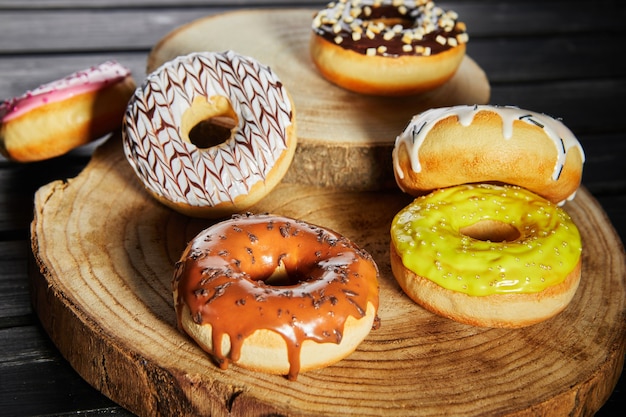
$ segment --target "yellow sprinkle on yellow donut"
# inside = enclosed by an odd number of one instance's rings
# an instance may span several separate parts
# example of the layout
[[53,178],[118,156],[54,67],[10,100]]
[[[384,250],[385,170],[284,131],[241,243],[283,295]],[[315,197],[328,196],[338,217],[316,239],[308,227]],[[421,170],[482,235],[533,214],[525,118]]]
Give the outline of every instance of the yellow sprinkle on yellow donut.
[[435,191],[427,195],[417,198],[394,217],[391,227],[392,244],[402,259],[404,266],[418,275],[431,280],[444,288],[476,296],[515,292],[522,293],[538,292],[561,282],[575,267],[580,259],[582,248],[580,233],[570,217],[563,209],[535,194],[520,187],[484,184],[476,185],[465,184]]

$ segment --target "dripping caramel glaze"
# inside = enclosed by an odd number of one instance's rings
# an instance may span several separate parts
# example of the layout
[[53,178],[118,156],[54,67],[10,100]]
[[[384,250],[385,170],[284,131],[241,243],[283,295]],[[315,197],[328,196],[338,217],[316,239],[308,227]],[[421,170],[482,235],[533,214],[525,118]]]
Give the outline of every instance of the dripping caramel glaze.
[[[186,304],[195,323],[212,325],[213,356],[222,369],[227,368],[229,361],[238,362],[244,340],[259,329],[267,329],[278,333],[286,343],[290,368],[288,378],[295,380],[300,369],[300,348],[305,339],[321,343],[341,343],[346,318],[352,316],[358,319],[364,316],[369,302],[378,310],[378,270],[370,255],[345,238],[331,231],[298,220],[270,215],[244,215],[219,223],[203,231],[190,243],[177,264],[173,285],[178,288],[177,305]],[[229,335],[231,347],[229,354],[222,352],[222,338]],[[177,308],[180,327],[182,309]]]

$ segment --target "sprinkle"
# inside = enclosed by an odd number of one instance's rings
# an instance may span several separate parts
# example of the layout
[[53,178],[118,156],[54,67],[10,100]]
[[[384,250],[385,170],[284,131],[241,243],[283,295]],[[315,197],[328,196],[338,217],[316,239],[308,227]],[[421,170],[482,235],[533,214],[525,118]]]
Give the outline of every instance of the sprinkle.
[[[391,54],[399,53],[406,54],[416,53],[420,55],[429,56],[443,49],[455,47],[468,41],[468,37],[465,31],[465,24],[457,21],[458,16],[456,12],[442,9],[430,0],[415,0],[411,2],[404,0],[373,0],[366,2],[359,0],[339,0],[334,2],[330,2],[322,12],[317,13],[313,19],[313,26],[318,33],[324,31],[329,39],[334,39],[335,44],[344,44],[348,41],[353,42],[358,42],[366,39],[370,41],[381,41],[372,49],[377,49],[382,44],[387,47],[385,51]],[[394,7],[393,17],[411,19],[411,23],[401,24],[396,22],[388,25],[384,17],[373,18],[383,12],[377,10],[382,7]],[[418,50],[404,46],[420,42],[425,39],[433,40],[442,46],[435,49],[425,48]],[[342,40],[334,36],[341,33]],[[348,44],[345,48],[352,48]],[[366,55],[369,49],[365,49]]]
[[463,44],[468,42],[469,38],[468,34],[464,32],[457,35],[457,39],[459,43]]
[[381,33],[381,32],[384,27],[384,26],[379,25],[375,24],[370,24],[369,26],[368,24],[367,30],[373,32],[371,33],[377,34]]
[[385,41],[390,41],[395,35],[396,34],[392,31],[386,31],[383,36],[383,39],[387,40]]

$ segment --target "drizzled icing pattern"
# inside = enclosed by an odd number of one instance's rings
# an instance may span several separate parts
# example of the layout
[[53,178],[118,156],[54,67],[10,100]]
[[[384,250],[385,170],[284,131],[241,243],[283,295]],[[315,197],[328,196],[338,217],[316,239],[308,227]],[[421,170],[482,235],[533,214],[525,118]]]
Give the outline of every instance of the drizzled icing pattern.
[[329,4],[314,16],[312,27],[314,33],[343,48],[367,55],[394,56],[406,55],[427,56],[433,55],[466,43],[469,38],[464,23],[458,21],[457,13],[450,10],[446,11],[427,0],[338,0]]
[[[173,281],[174,293],[179,325],[181,325],[182,304],[188,306],[193,321],[199,325],[208,324],[212,326],[212,353],[224,369],[229,361],[238,362],[244,340],[259,329],[268,329],[280,335],[286,343],[290,367],[288,377],[295,380],[300,370],[300,354],[303,342],[309,340],[319,343],[340,344],[343,336],[345,320],[350,316],[359,319],[365,316],[368,304],[378,308],[378,269],[370,255],[346,238],[329,230],[291,218],[266,214],[237,216],[207,228],[192,240],[177,263]],[[266,282],[280,266],[284,268],[288,281],[278,285]],[[229,337],[231,345],[230,352],[222,352],[221,341],[224,335]]]
[[[431,109],[414,116],[406,128],[396,139],[394,153],[398,149],[400,144],[404,144],[410,156],[412,170],[417,173],[421,172],[421,166],[419,158],[419,150],[431,129],[440,121],[451,116],[457,116],[460,124],[465,127],[470,126],[476,114],[482,111],[494,112],[501,118],[503,126],[503,137],[506,141],[513,136],[513,122],[518,120],[541,127],[554,144],[557,154],[552,175],[553,180],[558,180],[565,163],[568,151],[573,148],[578,149],[584,162],[584,153],[581,145],[570,129],[561,122],[547,115],[522,109],[513,106],[461,105],[457,106]],[[403,173],[397,158],[394,157],[394,168],[399,178],[403,178]]]
[[[246,195],[256,183],[263,181],[287,146],[287,129],[292,123],[292,107],[284,87],[272,70],[251,58],[228,51],[222,53],[195,53],[179,57],[163,65],[148,76],[144,83],[135,93],[129,104],[124,121],[124,147],[126,156],[134,170],[150,191],[174,203],[183,203],[199,207],[213,206],[225,202],[230,202],[240,195]],[[182,139],[181,124],[182,116],[196,98],[209,98],[213,96],[227,97],[239,121],[229,139],[218,145],[203,150]]]
[[107,61],[98,65],[71,74],[61,79],[42,85],[19,96],[0,103],[0,120],[7,121],[18,117],[39,106],[64,100],[70,97],[99,89],[115,83],[131,75],[130,70],[115,61]]

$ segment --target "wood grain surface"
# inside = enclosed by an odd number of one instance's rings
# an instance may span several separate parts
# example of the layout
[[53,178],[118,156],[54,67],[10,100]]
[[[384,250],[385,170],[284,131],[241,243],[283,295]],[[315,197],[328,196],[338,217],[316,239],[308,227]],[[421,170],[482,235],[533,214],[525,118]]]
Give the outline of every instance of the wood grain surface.
[[148,72],[167,60],[190,51],[234,49],[272,66],[292,94],[296,107],[300,145],[286,180],[251,211],[292,216],[336,230],[371,252],[381,271],[381,323],[351,356],[328,368],[301,374],[295,382],[276,376],[256,373],[233,366],[221,371],[197,345],[176,330],[171,285],[173,266],[188,241],[211,222],[177,214],[154,201],[144,190],[124,158],[119,135],[114,135],[96,151],[88,166],[74,179],[52,182],[37,191],[31,241],[35,262],[31,275],[33,305],[43,326],[63,355],[85,380],[116,402],[140,416],[375,416],[592,415],[608,398],[622,369],[626,344],[626,277],[623,247],[601,208],[586,189],[581,189],[576,199],[565,206],[580,228],[584,244],[582,282],[569,308],[553,319],[525,329],[485,329],[458,324],[425,311],[405,296],[394,280],[389,267],[389,225],[394,214],[411,201],[393,186],[389,154],[396,136],[414,113],[435,106],[488,102],[491,88],[483,72],[468,56],[453,81],[428,94],[400,100],[358,96],[337,88],[318,76],[307,55],[311,10],[247,10],[200,19],[171,33],[155,46],[148,59]]
[[591,416],[610,395],[622,368],[625,348],[626,300],[624,250],[602,209],[584,188],[565,207],[580,228],[584,244],[582,282],[569,308],[551,320],[523,329],[486,329],[459,324],[422,310],[402,293],[391,274],[388,257],[389,225],[394,214],[411,200],[399,192],[352,192],[329,188],[284,183],[252,210],[292,216],[333,229],[349,237],[372,254],[381,271],[381,328],[374,330],[351,356],[328,368],[301,374],[295,383],[279,376],[254,373],[232,365],[225,371],[216,367],[202,350],[176,330],[171,285],[174,264],[189,239],[211,223],[207,220],[187,218],[160,205],[145,192],[123,155],[120,137],[116,134],[97,150],[87,167],[73,180],[52,182],[37,191],[32,229],[32,248],[39,271],[32,270],[33,304],[43,325],[61,352],[84,379],[121,405],[142,416],[177,415],[252,416],[256,415],[323,416],[548,415]]
[[311,22],[315,10],[301,9],[272,9],[268,10],[243,10],[206,17],[182,26],[167,35],[154,46],[148,58],[147,71],[151,72],[164,63],[180,55],[201,51],[223,51],[227,49],[255,58],[275,71],[292,97],[296,111],[298,146],[292,167],[284,181],[320,186],[337,186],[354,190],[374,190],[395,186],[389,154],[397,137],[414,115],[429,108],[463,104],[483,104],[489,102],[490,86],[484,71],[467,55],[455,76],[443,86],[424,94],[400,98],[383,98],[353,93],[338,87],[321,77],[309,56],[309,41],[312,33]]

